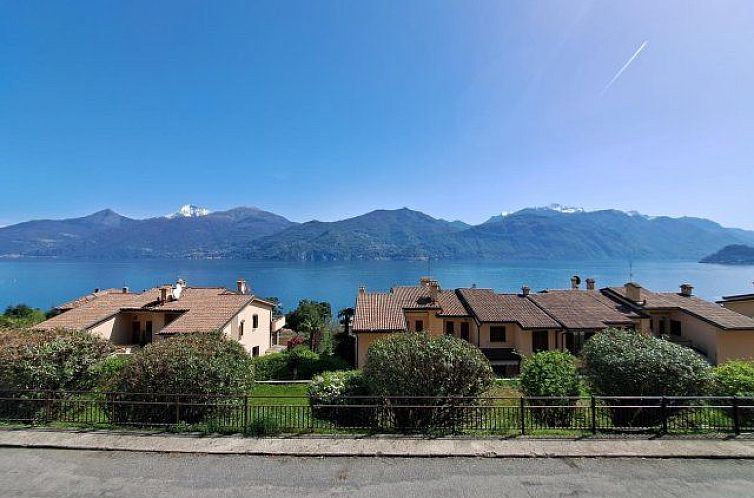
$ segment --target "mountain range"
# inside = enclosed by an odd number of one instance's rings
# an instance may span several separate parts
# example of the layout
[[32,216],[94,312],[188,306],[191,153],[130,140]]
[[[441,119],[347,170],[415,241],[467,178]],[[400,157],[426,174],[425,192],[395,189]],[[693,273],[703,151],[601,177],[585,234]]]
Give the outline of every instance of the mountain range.
[[139,258],[237,258],[294,261],[406,260],[419,259],[493,260],[512,259],[675,259],[695,261],[729,244],[754,244],[754,231],[727,228],[707,219],[686,217],[651,217],[632,212],[613,210],[588,211],[554,205],[544,208],[528,208],[495,216],[480,225],[438,219],[411,209],[378,210],[340,221],[296,223],[276,214],[256,208],[243,207],[214,212],[190,204],[171,215],[144,219],[128,218],[108,209],[81,218],[30,221],[0,228],[0,257],[48,257],[102,259]]
[[700,260],[701,263],[713,263],[731,265],[754,265],[754,247],[741,244],[732,244],[724,247],[718,251],[705,257]]

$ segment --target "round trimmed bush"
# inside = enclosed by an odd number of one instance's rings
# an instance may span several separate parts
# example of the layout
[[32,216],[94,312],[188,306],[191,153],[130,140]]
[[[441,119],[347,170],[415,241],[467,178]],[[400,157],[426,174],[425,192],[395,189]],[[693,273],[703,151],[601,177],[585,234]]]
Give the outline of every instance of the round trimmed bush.
[[273,380],[289,380],[293,378],[289,368],[289,356],[285,353],[278,352],[274,353],[270,353],[253,358],[254,372],[255,379],[260,381]]
[[210,416],[221,416],[237,408],[243,397],[253,385],[253,366],[251,358],[238,342],[225,339],[220,333],[208,334],[197,333],[177,336],[151,343],[134,355],[132,360],[122,369],[114,383],[115,390],[119,393],[109,400],[109,408],[116,422],[141,425],[195,423],[205,420]]
[[[364,370],[365,380],[374,394],[386,397],[396,428],[404,430],[431,430],[452,428],[465,410],[452,408],[434,408],[440,406],[473,404],[476,397],[490,388],[494,380],[494,375],[488,360],[479,349],[465,341],[447,335],[432,337],[424,333],[393,334],[370,345]],[[417,404],[428,405],[432,408],[410,408]],[[406,397],[403,399],[389,399],[392,397]],[[425,400],[418,397],[430,397]]]
[[[696,396],[707,394],[712,380],[710,364],[691,349],[657,338],[619,329],[609,329],[594,336],[586,342],[582,354],[585,365],[585,372],[595,394],[603,396]],[[605,399],[606,403],[614,408],[609,411],[616,426],[650,426],[660,422],[660,410],[618,408],[622,405],[643,404],[638,400]],[[656,404],[656,401],[649,401],[645,404]]]
[[375,409],[370,407],[360,408],[346,405],[373,404],[369,398],[350,398],[354,396],[368,396],[370,392],[362,373],[358,371],[338,371],[336,372],[325,372],[313,378],[308,390],[308,396],[313,415],[318,418],[334,422],[336,426],[349,427],[362,427],[367,428],[372,427],[375,416]]
[[[520,376],[520,387],[523,395],[529,397],[550,397],[554,399],[540,400],[528,400],[528,404],[533,407],[531,411],[536,420],[546,425],[555,427],[570,426],[574,411],[570,408],[576,401],[568,398],[579,396],[579,383],[576,370],[576,358],[568,352],[548,351],[543,351],[526,358],[523,363]],[[552,406],[561,404],[563,408]],[[549,407],[538,407],[546,404]]]

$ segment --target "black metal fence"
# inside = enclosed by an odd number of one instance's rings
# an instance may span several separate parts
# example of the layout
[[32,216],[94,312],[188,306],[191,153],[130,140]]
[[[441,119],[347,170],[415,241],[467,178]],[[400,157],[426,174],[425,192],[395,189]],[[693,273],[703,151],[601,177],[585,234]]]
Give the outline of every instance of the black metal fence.
[[564,435],[645,433],[662,434],[737,434],[754,432],[754,398],[724,397],[582,397],[556,398],[513,397],[447,398],[415,397],[374,397],[364,396],[339,398],[337,404],[312,404],[306,396],[240,396],[175,394],[167,395],[100,392],[43,391],[0,391],[0,423],[7,425],[52,425],[97,428],[135,427],[142,428],[162,428],[179,431],[238,432],[249,434],[356,432],[385,433],[445,433],[489,435]]

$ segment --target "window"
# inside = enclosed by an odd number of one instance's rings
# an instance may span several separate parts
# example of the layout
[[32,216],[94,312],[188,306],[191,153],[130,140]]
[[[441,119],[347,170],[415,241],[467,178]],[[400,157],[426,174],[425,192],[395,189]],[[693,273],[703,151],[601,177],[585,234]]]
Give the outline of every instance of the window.
[[241,320],[239,324],[238,335],[238,339],[240,340],[243,338],[244,332],[245,321],[243,320]]
[[259,346],[254,346],[252,349],[252,357],[258,357],[259,355]]
[[454,335],[454,322],[452,321],[446,321],[445,324],[445,333],[448,335]]
[[682,334],[682,325],[680,321],[675,320],[671,320],[670,323],[670,334],[673,336],[681,336]]
[[259,318],[257,314],[254,314],[252,318],[252,327],[253,329],[257,329],[259,326]]
[[549,332],[546,330],[536,330],[532,332],[532,346],[533,352],[547,351],[549,348]]
[[503,326],[490,326],[490,342],[506,342],[506,328]]
[[461,322],[460,327],[460,331],[461,339],[468,341],[470,341],[469,324],[468,322]]
[[415,330],[416,332],[420,332],[424,330],[423,323],[423,321],[421,320],[416,320],[415,325]]

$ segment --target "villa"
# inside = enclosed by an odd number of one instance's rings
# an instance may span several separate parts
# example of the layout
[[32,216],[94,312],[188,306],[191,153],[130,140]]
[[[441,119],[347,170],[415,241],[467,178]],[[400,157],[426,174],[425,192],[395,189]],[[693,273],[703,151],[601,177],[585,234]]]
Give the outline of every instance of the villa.
[[87,331],[108,340],[125,352],[131,352],[141,346],[176,334],[220,332],[227,337],[237,341],[253,356],[264,354],[276,343],[275,334],[280,322],[273,317],[273,304],[249,293],[246,281],[239,280],[235,291],[220,287],[190,287],[180,279],[176,284],[157,287],[137,293],[131,292],[128,288],[99,290],[57,307],[59,314],[37,325],[36,328],[50,330],[58,329]]
[[723,296],[722,300],[716,302],[726,308],[750,317],[754,317],[754,293],[748,293],[750,294],[731,295]]
[[587,279],[585,289],[580,288],[580,278],[574,276],[568,289],[545,290],[534,294],[525,285],[519,294],[498,293],[490,289],[475,288],[441,289],[437,281],[424,276],[418,286],[395,286],[388,292],[368,292],[362,286],[357,295],[353,327],[356,338],[357,367],[365,364],[368,345],[387,334],[414,331],[425,331],[432,335],[449,334],[468,341],[480,348],[496,370],[506,375],[515,375],[519,371],[521,359],[535,352],[547,350],[568,351],[578,354],[587,338],[607,328],[620,328],[646,334],[663,335],[677,342],[693,348],[714,364],[733,358],[754,358],[754,319],[693,296],[691,286],[683,285],[681,293],[653,293],[634,283],[628,283],[624,287],[597,289],[593,279]]

